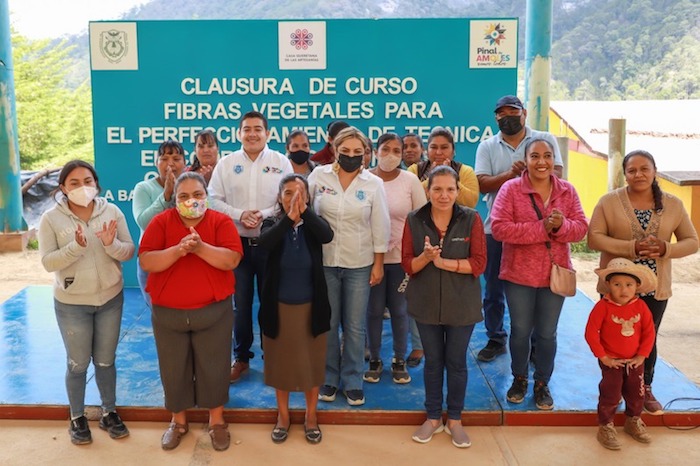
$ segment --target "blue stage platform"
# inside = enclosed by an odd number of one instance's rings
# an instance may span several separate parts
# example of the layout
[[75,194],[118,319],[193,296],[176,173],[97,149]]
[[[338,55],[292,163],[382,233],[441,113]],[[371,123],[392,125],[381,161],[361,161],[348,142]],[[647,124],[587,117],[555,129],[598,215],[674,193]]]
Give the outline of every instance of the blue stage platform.
[[[466,425],[596,425],[597,388],[600,376],[599,368],[583,337],[583,329],[593,302],[580,292],[574,297],[566,300],[559,324],[558,347],[555,370],[550,386],[555,403],[554,411],[544,412],[537,410],[532,399],[531,386],[524,403],[517,405],[506,402],[505,394],[511,382],[509,356],[505,355],[490,363],[476,361],[476,353],[487,341],[482,323],[478,325],[473,335],[468,356],[469,379],[463,420]],[[0,418],[65,419],[68,414],[64,381],[65,353],[54,315],[52,292],[50,286],[32,286],[26,288],[0,306]],[[150,312],[145,305],[138,289],[126,289],[124,313],[117,359],[118,376],[117,399],[123,417],[128,420],[169,420],[169,414],[163,409],[163,396],[150,320]],[[393,384],[388,368],[391,355],[390,326],[385,320],[383,350],[386,370],[379,384],[365,384],[366,405],[351,408],[340,394],[334,403],[319,403],[321,422],[345,424],[418,424],[424,419],[422,365],[409,370],[413,381],[405,385]],[[226,417],[233,422],[272,422],[276,418],[274,389],[264,386],[258,334],[253,348],[257,355],[251,362],[251,371],[230,388],[230,400],[226,407]],[[655,394],[663,403],[678,398],[700,398],[700,388],[660,358],[657,364],[654,387]],[[689,403],[677,402],[662,416],[644,416],[648,425],[699,425],[700,417]],[[294,420],[303,420],[303,396],[292,393],[291,402]],[[87,405],[99,405],[99,396],[90,371],[86,397]],[[206,420],[205,412],[194,412],[191,420]]]

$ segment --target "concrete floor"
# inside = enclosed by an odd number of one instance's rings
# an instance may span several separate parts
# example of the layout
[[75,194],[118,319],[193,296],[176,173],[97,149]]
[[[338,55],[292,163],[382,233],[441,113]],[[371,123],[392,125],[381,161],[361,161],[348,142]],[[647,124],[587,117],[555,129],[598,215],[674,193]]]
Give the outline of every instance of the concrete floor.
[[454,448],[447,433],[437,434],[429,444],[417,444],[410,439],[414,426],[355,426],[321,425],[325,439],[318,445],[309,445],[304,439],[302,426],[293,424],[288,441],[277,446],[271,442],[269,434],[272,426],[259,424],[231,425],[232,445],[226,452],[214,452],[202,424],[191,424],[190,431],[176,450],[165,452],[159,447],[160,436],[167,425],[163,423],[129,422],[131,436],[121,440],[112,440],[92,422],[93,444],[75,447],[70,442],[65,421],[0,420],[0,464],[5,466],[34,465],[79,465],[83,464],[168,466],[241,464],[248,465],[364,465],[371,464],[394,465],[462,464],[481,465],[669,465],[700,464],[700,430],[678,431],[661,427],[649,428],[654,440],[649,446],[638,443],[618,429],[623,448],[619,451],[608,451],[596,442],[596,427],[467,427],[473,445],[467,449]]

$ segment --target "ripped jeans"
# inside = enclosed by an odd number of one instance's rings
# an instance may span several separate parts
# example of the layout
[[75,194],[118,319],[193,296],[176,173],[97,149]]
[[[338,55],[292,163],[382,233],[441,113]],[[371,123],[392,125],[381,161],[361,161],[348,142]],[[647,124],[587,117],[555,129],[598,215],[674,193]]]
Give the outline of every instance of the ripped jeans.
[[123,303],[123,291],[101,306],[64,304],[54,299],[55,313],[67,355],[66,385],[70,407],[71,419],[83,416],[85,409],[85,397],[87,369],[92,358],[95,370],[95,379],[100,394],[102,408],[105,413],[115,411],[116,399],[116,375],[115,360],[117,343],[119,338]]

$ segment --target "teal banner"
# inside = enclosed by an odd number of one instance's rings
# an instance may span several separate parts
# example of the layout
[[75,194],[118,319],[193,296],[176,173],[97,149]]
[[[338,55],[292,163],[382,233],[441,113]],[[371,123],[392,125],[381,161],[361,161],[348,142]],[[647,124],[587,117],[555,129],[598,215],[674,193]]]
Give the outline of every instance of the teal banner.
[[[159,144],[171,138],[181,141],[189,157],[196,133],[207,127],[217,132],[222,157],[240,148],[236,132],[241,115],[253,109],[264,113],[270,122],[270,147],[283,153],[285,137],[296,128],[307,131],[314,151],[325,145],[327,124],[342,119],[364,131],[374,142],[383,132],[418,133],[425,140],[434,126],[448,127],[455,136],[457,160],[473,166],[477,144],[497,132],[492,108],[501,95],[517,93],[517,19],[418,19],[295,21],[171,21],[91,22],[90,31],[95,159],[104,195],[125,211],[135,241],[140,237],[130,211],[134,184],[157,175],[154,160]],[[125,273],[128,285],[136,285],[133,264],[128,264]]]

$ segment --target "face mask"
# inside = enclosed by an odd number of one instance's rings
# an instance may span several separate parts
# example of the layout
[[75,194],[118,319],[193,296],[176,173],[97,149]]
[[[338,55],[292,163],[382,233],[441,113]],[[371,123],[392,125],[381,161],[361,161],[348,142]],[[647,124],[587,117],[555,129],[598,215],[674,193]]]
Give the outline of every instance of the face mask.
[[98,191],[96,187],[90,186],[82,186],[72,190],[67,193],[67,196],[70,201],[75,204],[83,207],[87,207],[93,200],[96,196]]
[[521,131],[523,127],[521,123],[521,116],[505,116],[498,120],[498,124],[499,128],[504,134],[509,135],[514,135]]
[[182,217],[190,219],[194,219],[202,217],[205,213],[208,207],[208,199],[197,199],[192,198],[181,202],[177,202],[176,205],[178,212]]
[[378,164],[381,170],[386,172],[390,172],[397,168],[401,162],[401,156],[395,155],[386,155],[378,158]]
[[362,166],[363,158],[361,155],[355,156],[350,156],[343,154],[339,154],[338,161],[341,168],[345,171],[349,173],[356,171]]
[[289,155],[289,159],[290,157],[291,161],[298,165],[304,164],[308,161],[310,154],[308,151],[300,150],[296,150],[298,151],[291,152]]

